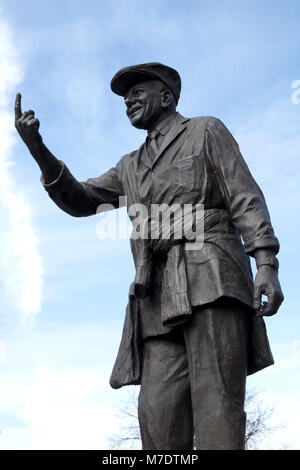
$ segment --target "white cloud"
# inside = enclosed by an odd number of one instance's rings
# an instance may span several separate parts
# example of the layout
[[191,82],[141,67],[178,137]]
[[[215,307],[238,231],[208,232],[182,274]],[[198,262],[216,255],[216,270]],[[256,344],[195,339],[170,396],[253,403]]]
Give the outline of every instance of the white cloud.
[[273,413],[270,422],[274,429],[274,432],[262,439],[259,446],[260,449],[275,450],[300,450],[299,425],[300,406],[298,398],[296,396],[292,397],[291,394],[286,395],[282,394],[267,394],[262,396],[267,405],[272,405],[273,409]]
[[113,390],[109,385],[109,380],[121,334],[119,324],[109,322],[101,325],[95,324],[62,325],[58,327],[49,325],[42,331],[36,329],[25,335],[21,335],[11,343],[6,363],[1,367],[0,382],[0,426],[1,430],[0,449],[109,449],[109,438],[116,433],[118,424],[115,415],[116,404],[127,390]]
[[17,305],[22,313],[21,321],[33,314],[38,313],[41,307],[42,287],[42,263],[37,247],[37,242],[32,223],[32,219],[29,206],[25,199],[24,194],[17,188],[12,175],[13,162],[12,155],[16,132],[13,125],[12,104],[12,93],[23,77],[23,71],[19,64],[17,54],[13,44],[12,34],[7,24],[2,20],[0,24],[0,74],[1,78],[0,85],[0,200],[1,226],[0,241],[1,245],[0,262],[0,280],[7,290],[10,302]]
[[0,340],[0,366],[4,364],[5,364],[6,360],[6,347],[5,342]]
[[108,438],[116,432],[117,423],[115,416],[114,405],[110,397],[113,392],[109,387],[107,379],[108,371],[103,367],[96,368],[78,367],[68,368],[62,367],[58,369],[46,363],[41,363],[32,371],[27,369],[26,374],[20,374],[19,378],[6,376],[6,383],[2,383],[1,402],[5,401],[5,408],[0,409],[1,429],[0,449],[35,449],[105,449],[109,447]]
[[107,447],[106,437],[115,429],[114,415],[112,407],[102,404],[97,395],[108,387],[106,381],[101,380],[100,370],[90,370],[82,369],[56,371],[43,364],[37,368],[34,375],[33,384],[28,399],[25,415],[25,419],[30,425],[32,436],[31,445],[33,449],[97,449]]

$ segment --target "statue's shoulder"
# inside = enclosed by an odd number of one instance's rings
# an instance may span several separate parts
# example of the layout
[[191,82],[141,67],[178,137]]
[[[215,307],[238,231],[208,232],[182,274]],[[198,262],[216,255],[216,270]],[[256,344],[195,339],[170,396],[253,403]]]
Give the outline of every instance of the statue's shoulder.
[[120,161],[123,161],[124,164],[126,162],[137,156],[137,154],[141,152],[143,149],[144,143],[138,148],[133,150],[126,154],[121,157]]
[[221,121],[217,118],[213,116],[193,116],[195,117],[183,118],[183,122],[186,127],[190,130],[191,135],[200,136],[198,135],[203,135],[205,134],[207,129],[211,128],[215,128],[218,127],[218,126]]
[[118,169],[122,171],[124,169],[128,168],[133,159],[137,158],[137,156],[142,150],[144,144],[143,143],[140,147],[127,153],[122,156],[117,164]]
[[190,126],[194,126],[194,127],[197,132],[201,131],[206,133],[207,132],[218,135],[224,138],[227,136],[232,136],[231,132],[221,119],[214,116],[202,116],[190,118]]
[[189,123],[192,124],[202,126],[213,125],[211,126],[217,125],[221,122],[219,118],[212,116],[194,116],[196,117],[187,118],[189,119]]

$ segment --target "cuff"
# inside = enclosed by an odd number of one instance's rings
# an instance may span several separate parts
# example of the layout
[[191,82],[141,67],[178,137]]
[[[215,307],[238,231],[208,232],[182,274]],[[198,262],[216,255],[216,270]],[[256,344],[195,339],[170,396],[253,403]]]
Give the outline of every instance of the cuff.
[[62,165],[61,171],[60,172],[57,178],[53,181],[49,183],[46,182],[43,176],[44,175],[41,175],[40,180],[44,187],[48,187],[53,185],[59,181],[63,173],[65,166],[65,164],[64,163],[60,161],[60,162]]
[[260,249],[266,249],[271,250],[273,251],[275,255],[279,252],[280,245],[278,239],[274,236],[269,235],[265,235],[254,241],[248,241],[244,243],[246,253],[251,256],[255,256],[254,255],[255,250]]

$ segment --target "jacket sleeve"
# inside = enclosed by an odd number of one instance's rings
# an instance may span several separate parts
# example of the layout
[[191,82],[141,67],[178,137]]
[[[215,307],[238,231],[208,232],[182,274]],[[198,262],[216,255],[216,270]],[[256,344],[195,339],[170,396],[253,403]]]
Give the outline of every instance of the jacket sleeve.
[[248,167],[241,154],[237,143],[229,131],[220,120],[214,118],[210,118],[207,123],[206,134],[206,152],[213,167],[224,198],[225,204],[229,213],[233,223],[239,231],[243,239],[246,252],[250,255],[253,255],[254,251],[261,248],[270,249],[277,253],[279,250],[279,243],[273,231],[267,206],[262,192],[249,171]]
[[119,175],[118,166],[112,168],[100,176],[95,178],[91,178],[84,182],[77,181],[62,161],[62,167],[59,177],[54,181],[47,184],[41,176],[41,181],[46,191],[59,208],[71,215],[77,217],[89,216],[95,214],[101,204],[111,204],[115,208],[119,208],[119,197],[124,194],[122,184]]

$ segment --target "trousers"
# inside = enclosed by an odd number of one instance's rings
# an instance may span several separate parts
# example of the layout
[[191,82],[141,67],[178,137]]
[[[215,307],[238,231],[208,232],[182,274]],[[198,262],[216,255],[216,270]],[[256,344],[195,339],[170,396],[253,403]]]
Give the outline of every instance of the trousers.
[[249,318],[250,311],[237,301],[217,302],[195,309],[191,318],[187,323],[168,334],[150,337],[145,340],[143,373],[138,404],[138,411],[143,449],[162,450],[243,450],[245,445],[245,432],[246,414],[244,410],[245,391],[247,368]]

